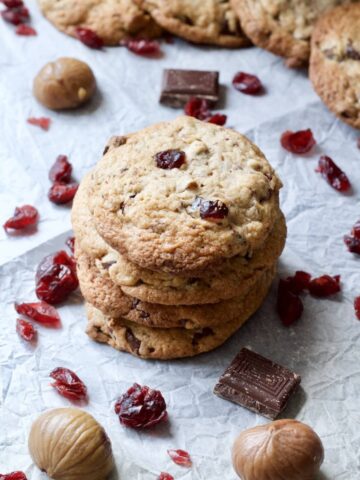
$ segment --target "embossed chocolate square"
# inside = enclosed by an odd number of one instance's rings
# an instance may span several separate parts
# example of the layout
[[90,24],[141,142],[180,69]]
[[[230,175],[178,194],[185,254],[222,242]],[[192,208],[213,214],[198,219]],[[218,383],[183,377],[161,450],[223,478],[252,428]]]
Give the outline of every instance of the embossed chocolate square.
[[227,400],[231,401],[259,414],[271,419],[275,419],[285,408],[292,394],[296,391],[301,381],[301,377],[295,373],[250,350],[243,348],[228,367],[220,378],[214,389],[215,394]]
[[179,108],[185,105],[190,98],[195,97],[207,100],[212,107],[219,100],[219,73],[215,71],[202,71],[192,70],[170,69],[165,69],[163,73],[163,81],[160,102],[170,107]]

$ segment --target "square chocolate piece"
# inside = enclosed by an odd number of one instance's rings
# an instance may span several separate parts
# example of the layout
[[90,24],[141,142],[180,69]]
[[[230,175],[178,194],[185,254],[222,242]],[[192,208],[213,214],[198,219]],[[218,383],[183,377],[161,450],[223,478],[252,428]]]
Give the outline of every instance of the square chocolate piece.
[[289,399],[301,382],[301,377],[295,373],[250,350],[243,348],[220,378],[214,389],[215,394],[225,399],[238,404],[248,409],[271,419],[275,419],[285,408]]
[[179,108],[184,106],[191,97],[196,97],[208,100],[211,107],[219,100],[219,73],[215,71],[202,71],[188,70],[166,69],[163,74],[163,81],[160,102],[170,107]]

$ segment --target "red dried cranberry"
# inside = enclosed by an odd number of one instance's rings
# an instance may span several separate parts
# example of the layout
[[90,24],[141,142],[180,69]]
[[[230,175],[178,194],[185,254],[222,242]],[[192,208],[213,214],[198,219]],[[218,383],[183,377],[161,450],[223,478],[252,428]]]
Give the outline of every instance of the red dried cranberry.
[[0,474],[0,480],[27,480],[27,479],[26,475],[22,472],[18,471],[7,474]]
[[200,120],[204,120],[208,119],[211,115],[209,102],[205,99],[204,99],[194,97],[189,99],[184,108],[184,113],[189,116],[196,118]]
[[11,9],[15,9],[23,6],[24,5],[22,0],[1,0],[1,4],[2,2],[7,8]]
[[71,400],[77,400],[75,401],[84,400],[87,398],[87,388],[77,375],[72,371],[66,368],[59,367],[55,369],[50,373],[50,377],[56,380],[51,385],[57,390],[59,394]]
[[129,51],[138,55],[143,56],[160,56],[162,52],[161,51],[159,42],[155,40],[141,39],[129,39],[121,41],[120,45],[127,47]]
[[37,118],[33,117],[31,117],[27,119],[27,122],[32,125],[37,126],[46,131],[48,131],[50,127],[51,119],[46,117],[41,117]]
[[22,36],[35,36],[37,35],[37,31],[32,27],[24,24],[19,24],[21,25],[18,25],[15,31],[16,34]]
[[35,340],[36,338],[37,333],[35,327],[29,322],[25,320],[21,319],[18,318],[16,324],[16,330],[19,335],[26,341],[31,342]]
[[75,237],[69,237],[68,239],[67,237],[66,244],[72,253],[73,254],[74,254],[75,246]]
[[354,253],[360,255],[360,239],[351,235],[345,235],[343,238],[346,245],[348,249],[351,253]]
[[64,184],[66,183],[55,182],[51,187],[48,193],[48,197],[50,201],[58,205],[65,204],[73,200],[79,186],[79,184],[75,182]]
[[185,152],[180,150],[172,149],[173,150],[168,150],[160,152],[155,155],[156,164],[158,168],[167,169],[180,168],[185,162]]
[[324,275],[319,277],[312,280],[309,285],[309,291],[313,296],[320,297],[325,297],[336,294],[341,290],[340,283],[340,274],[333,277],[328,275]]
[[101,49],[104,45],[103,39],[99,37],[96,32],[88,28],[81,27],[77,27],[75,30],[75,34],[78,39],[84,44],[90,48],[95,49]]
[[15,308],[18,313],[27,317],[45,326],[49,327],[58,328],[61,326],[61,322],[60,317],[56,309],[52,306],[43,301],[42,302],[15,304]]
[[200,200],[200,217],[203,219],[215,222],[223,220],[227,216],[229,212],[228,208],[225,203],[219,200],[214,201]]
[[334,162],[330,157],[326,156],[321,156],[319,161],[318,168],[315,170],[320,173],[333,188],[341,192],[347,192],[351,187],[350,181],[346,175]]
[[303,312],[303,304],[301,299],[298,295],[294,294],[291,290],[290,284],[287,280],[280,279],[278,288],[277,299],[277,311],[282,322],[284,326],[290,326],[300,318]]
[[189,453],[183,450],[177,449],[179,450],[169,449],[167,452],[172,460],[178,465],[188,468],[192,467],[192,462]]
[[290,277],[289,276],[286,280],[288,287],[288,288],[293,294],[297,295],[301,293],[309,288],[309,284],[311,279],[311,275],[309,273],[302,271],[296,271],[294,276]]
[[14,213],[13,217],[8,219],[3,226],[4,230],[12,229],[19,230],[35,225],[38,221],[39,216],[36,208],[30,205],[25,205],[20,207],[16,207]]
[[206,121],[209,123],[215,124],[221,126],[222,126],[226,123],[227,117],[226,115],[217,113],[210,116]]
[[168,473],[164,472],[161,472],[158,478],[158,480],[174,480],[174,477]]
[[28,21],[30,17],[29,10],[25,7],[22,6],[18,8],[9,8],[1,12],[1,16],[5,21],[14,25],[19,25],[24,23]]
[[310,129],[295,132],[289,131],[284,132],[281,137],[281,143],[282,147],[292,153],[297,154],[304,154],[310,151],[316,144],[316,140],[314,139],[312,131]]
[[360,239],[360,220],[356,222],[353,227],[351,233],[355,238]]
[[258,77],[254,75],[243,72],[238,72],[234,77],[232,83],[235,89],[245,94],[251,95],[255,95],[263,92],[263,87],[262,83]]
[[127,427],[135,428],[135,429],[151,427],[167,419],[166,403],[160,391],[154,390],[146,386],[141,386],[135,383],[127,392],[122,395],[116,403],[115,408],[115,412],[119,417],[120,423]]
[[355,298],[354,302],[354,306],[355,312],[357,319],[359,319],[360,321],[360,296],[359,296]]
[[67,183],[70,181],[72,172],[72,165],[68,161],[68,157],[65,155],[58,155],[54,163],[49,172],[49,179],[53,182],[58,182]]

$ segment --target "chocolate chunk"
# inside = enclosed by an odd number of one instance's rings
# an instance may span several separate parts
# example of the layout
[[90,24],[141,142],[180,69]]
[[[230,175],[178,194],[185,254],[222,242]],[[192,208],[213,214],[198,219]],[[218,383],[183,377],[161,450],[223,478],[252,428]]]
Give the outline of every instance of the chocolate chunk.
[[206,327],[201,330],[202,331],[197,332],[193,335],[192,344],[194,346],[198,345],[198,342],[202,339],[209,336],[213,335],[214,333],[212,329],[208,327]]
[[349,59],[359,61],[360,59],[360,52],[354,48],[352,44],[348,44],[346,50],[346,55],[347,59]]
[[298,387],[301,381],[301,377],[295,373],[265,358],[260,355],[245,348],[243,348],[220,378],[214,389],[215,394],[225,399],[233,402],[271,419],[275,419],[285,408],[290,397]]
[[208,100],[211,107],[219,100],[219,73],[215,71],[201,71],[181,70],[169,69],[164,71],[163,76],[163,82],[160,102],[170,107],[179,108],[185,105],[190,98],[195,97]]
[[135,352],[137,354],[139,354],[139,350],[141,345],[141,341],[134,335],[131,329],[127,328],[125,334],[126,340],[130,346],[131,350]]

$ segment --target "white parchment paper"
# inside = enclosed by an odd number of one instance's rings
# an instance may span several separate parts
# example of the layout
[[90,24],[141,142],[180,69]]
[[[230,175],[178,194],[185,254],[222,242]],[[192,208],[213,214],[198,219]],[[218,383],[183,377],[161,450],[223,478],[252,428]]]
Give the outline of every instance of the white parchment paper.
[[[0,23],[0,223],[11,215],[15,206],[27,203],[36,205],[40,209],[41,220],[37,231],[29,235],[9,237],[0,231],[0,473],[22,469],[31,480],[46,478],[32,464],[27,448],[27,437],[32,421],[45,409],[71,405],[49,386],[49,371],[58,366],[70,367],[86,382],[91,400],[85,408],[103,424],[112,440],[119,476],[124,480],[155,480],[161,471],[169,471],[177,479],[235,479],[230,460],[230,448],[233,440],[242,429],[267,422],[264,418],[214,396],[212,390],[219,376],[242,346],[247,346],[303,375],[302,389],[291,401],[283,417],[293,417],[308,423],[319,433],[325,445],[326,457],[322,472],[324,480],[356,480],[360,478],[360,325],[353,312],[353,298],[360,293],[359,260],[347,252],[341,239],[359,217],[360,153],[356,146],[357,133],[336,120],[322,105],[314,93],[305,72],[287,70],[279,59],[256,48],[236,51],[192,46],[179,40],[163,47],[165,54],[161,61],[139,58],[122,48],[93,51],[58,32],[42,18],[35,1],[28,0],[34,25],[40,34],[35,39],[15,36],[13,27]],[[342,275],[342,294],[323,301],[306,296],[304,315],[297,325],[289,329],[282,327],[275,313],[275,286],[262,308],[230,341],[214,352],[192,359],[168,362],[145,362],[91,341],[84,332],[86,321],[81,297],[77,293],[59,309],[63,325],[61,330],[39,328],[39,341],[35,349],[21,342],[15,331],[16,314],[12,302],[34,300],[34,272],[39,261],[47,254],[64,247],[64,241],[70,234],[70,208],[53,206],[47,199],[49,168],[58,154],[68,154],[74,166],[74,177],[79,180],[99,158],[108,136],[136,130],[159,120],[174,118],[180,112],[158,105],[162,69],[167,67],[219,69],[224,97],[220,110],[228,115],[228,125],[246,134],[261,147],[283,180],[282,203],[287,219],[289,234],[286,248],[279,265],[279,276],[290,274],[297,269],[307,270],[316,276],[325,273]],[[31,93],[32,79],[43,64],[60,56],[74,56],[89,63],[98,79],[99,94],[87,108],[71,113],[50,113],[37,104]],[[122,427],[113,411],[114,402],[134,381],[162,390],[168,405],[170,422],[150,432],[136,432]],[[319,155],[327,153],[349,174],[354,187],[351,195],[342,195],[331,189],[315,170]],[[319,144],[308,156],[294,156],[281,149],[278,138],[285,129],[297,130],[311,127]],[[231,88],[231,77],[240,70],[258,74],[266,86],[266,94],[259,97],[244,96]],[[190,471],[174,465],[166,455],[167,448],[183,448],[191,453],[195,466]],[[52,125],[48,133],[26,123],[27,116],[51,116]]]

